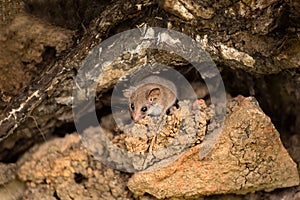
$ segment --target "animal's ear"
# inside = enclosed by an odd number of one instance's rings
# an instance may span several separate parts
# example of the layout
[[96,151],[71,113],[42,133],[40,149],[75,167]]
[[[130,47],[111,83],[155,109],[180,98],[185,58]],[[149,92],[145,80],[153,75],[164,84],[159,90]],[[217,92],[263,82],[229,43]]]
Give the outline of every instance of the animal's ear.
[[147,96],[148,101],[151,103],[155,103],[156,101],[159,97],[161,92],[159,88],[154,88],[150,90]]
[[129,98],[131,97],[133,93],[136,89],[135,87],[130,87],[127,89],[125,89],[121,92],[123,92],[124,97]]

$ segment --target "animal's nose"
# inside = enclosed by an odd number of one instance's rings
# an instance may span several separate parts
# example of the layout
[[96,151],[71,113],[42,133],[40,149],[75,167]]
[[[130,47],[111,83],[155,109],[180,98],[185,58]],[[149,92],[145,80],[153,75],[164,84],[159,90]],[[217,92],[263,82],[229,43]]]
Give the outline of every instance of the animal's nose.
[[138,122],[140,119],[142,117],[138,114],[134,114],[133,116],[133,120],[136,122]]

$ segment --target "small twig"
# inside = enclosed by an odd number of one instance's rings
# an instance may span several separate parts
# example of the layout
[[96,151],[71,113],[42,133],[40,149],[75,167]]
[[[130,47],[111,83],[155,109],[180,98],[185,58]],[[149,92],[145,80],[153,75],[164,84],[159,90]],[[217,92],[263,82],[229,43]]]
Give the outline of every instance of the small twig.
[[47,142],[45,135],[41,129],[40,128],[36,120],[33,116],[29,115],[27,116],[31,118],[32,118],[39,132],[40,132],[42,136],[44,141]]

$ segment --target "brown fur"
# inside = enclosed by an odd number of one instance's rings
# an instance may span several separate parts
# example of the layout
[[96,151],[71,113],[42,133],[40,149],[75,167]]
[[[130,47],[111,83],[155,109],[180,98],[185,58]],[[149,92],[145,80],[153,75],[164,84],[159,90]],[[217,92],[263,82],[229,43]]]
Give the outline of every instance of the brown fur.
[[[151,76],[141,81],[138,85],[134,87],[130,87],[130,88],[123,91],[124,96],[128,98],[129,106],[130,111],[132,119],[137,122],[143,118],[148,115],[153,115],[158,116],[164,114],[167,110],[169,108],[175,103],[176,99],[176,90],[175,86],[172,82],[160,77],[156,76]],[[143,112],[143,107],[146,107],[147,111]]]

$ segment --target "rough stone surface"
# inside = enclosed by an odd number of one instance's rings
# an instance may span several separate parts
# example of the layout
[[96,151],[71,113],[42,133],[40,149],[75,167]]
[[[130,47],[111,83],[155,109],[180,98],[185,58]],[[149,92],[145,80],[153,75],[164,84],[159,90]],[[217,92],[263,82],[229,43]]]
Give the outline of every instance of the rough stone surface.
[[25,186],[24,183],[16,179],[16,164],[12,163],[10,164],[0,163],[0,196],[1,200],[11,200],[18,199],[21,197],[25,190]]
[[4,1],[0,1],[0,11],[1,9],[0,16],[0,29],[11,22],[11,20],[13,20],[16,14],[19,13],[22,7],[22,0],[2,0]]
[[186,197],[230,193],[236,193],[243,194],[260,190],[270,191],[278,188],[294,186],[299,184],[299,176],[297,170],[296,165],[290,157],[280,141],[279,134],[271,122],[270,118],[266,116],[258,106],[257,101],[253,98],[244,98],[240,96],[231,101],[229,107],[229,112],[222,133],[212,152],[208,155],[203,160],[199,160],[199,149],[201,149],[201,145],[192,148],[183,156],[175,162],[155,172],[143,173],[137,173],[130,179],[128,185],[131,191],[138,195],[142,195],[146,193],[153,195],[160,199],[174,197]]
[[64,138],[56,138],[41,145],[37,145],[29,151],[19,160],[17,173],[19,178],[26,183],[27,187],[23,199],[54,199],[54,197],[61,199],[115,199],[120,198],[125,199],[129,199],[132,194],[126,189],[126,182],[128,178],[128,175],[122,174],[104,166],[98,161],[92,158],[80,142],[80,137],[76,134],[68,135]]
[[22,182],[15,179],[2,185],[1,183],[0,186],[0,194],[1,200],[12,200],[21,199],[24,193],[25,189],[25,184]]
[[15,174],[16,168],[15,164],[8,164],[0,163],[0,184],[5,184],[5,183],[10,181],[14,179],[15,179]]
[[[23,194],[23,199],[128,199],[184,198],[223,199],[250,199],[251,195],[254,199],[262,199],[264,194],[260,193],[244,196],[234,196],[230,195],[206,197],[201,195],[212,195],[224,193],[242,194],[259,190],[271,190],[281,187],[288,187],[299,184],[298,172],[295,165],[282,145],[277,132],[267,116],[262,112],[254,98],[237,97],[228,103],[228,117],[221,138],[211,153],[200,162],[199,157],[200,144],[190,149],[179,159],[172,164],[152,173],[142,173],[134,174],[130,180],[129,175],[116,171],[104,166],[94,158],[90,154],[81,143],[77,134],[67,135],[63,138],[55,138],[35,146],[22,156],[17,163],[17,176],[21,181],[15,181],[15,165],[2,164],[2,168],[5,175],[1,175],[4,185],[0,187],[0,193],[6,190],[5,200],[10,200]],[[299,195],[294,187],[280,194],[276,193],[272,196],[295,198]],[[128,187],[137,194],[133,195],[126,187],[129,178]],[[141,196],[146,192],[154,196]],[[26,191],[24,187],[22,182],[26,183]]]

